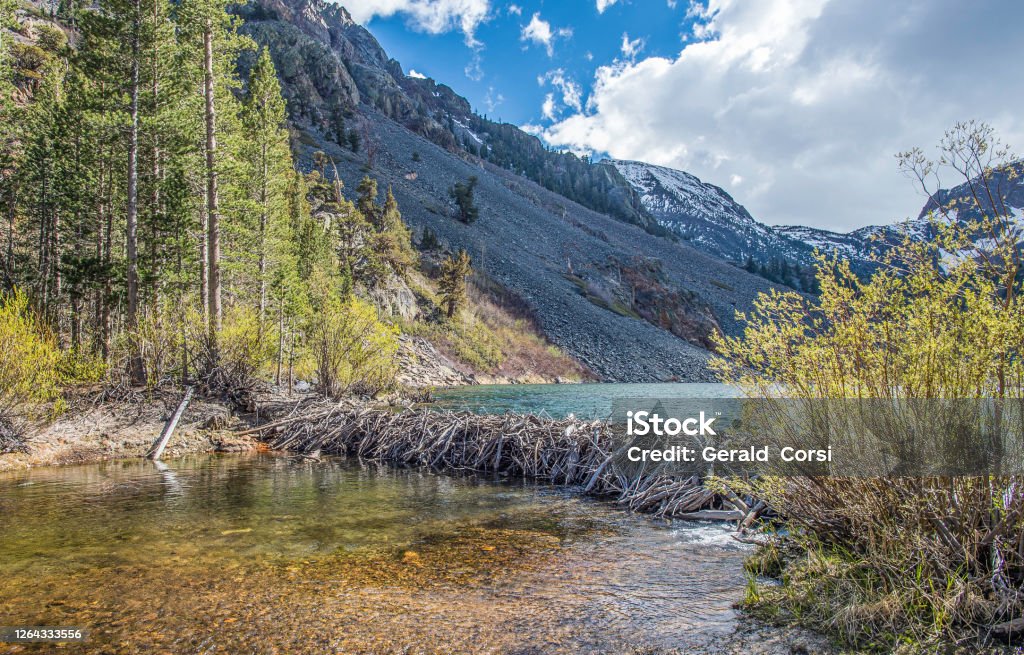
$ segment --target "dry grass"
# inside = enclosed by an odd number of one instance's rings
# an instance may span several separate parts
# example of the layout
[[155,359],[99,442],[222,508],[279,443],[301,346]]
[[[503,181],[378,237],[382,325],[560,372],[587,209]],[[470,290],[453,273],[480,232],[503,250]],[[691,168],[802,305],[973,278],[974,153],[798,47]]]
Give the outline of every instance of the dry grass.
[[1024,608],[1024,491],[1018,478],[797,478],[764,482],[759,486],[774,507],[788,517],[789,531],[784,541],[772,541],[749,566],[753,573],[781,573],[783,585],[751,588],[746,605],[760,615],[783,614],[807,626],[836,634],[850,646],[885,652],[899,648],[907,652],[929,652],[940,645],[962,645],[968,649],[1007,644],[1007,637],[998,635],[993,626],[1020,616]]
[[443,354],[461,367],[463,373],[481,373],[516,380],[533,378],[551,381],[558,378],[569,381],[596,379],[593,373],[549,342],[536,323],[529,306],[512,292],[479,274],[475,274],[468,287],[468,305],[453,321],[442,320],[438,299],[431,281],[425,277],[413,275],[411,284],[426,314],[424,320],[402,325],[402,332],[426,338]]

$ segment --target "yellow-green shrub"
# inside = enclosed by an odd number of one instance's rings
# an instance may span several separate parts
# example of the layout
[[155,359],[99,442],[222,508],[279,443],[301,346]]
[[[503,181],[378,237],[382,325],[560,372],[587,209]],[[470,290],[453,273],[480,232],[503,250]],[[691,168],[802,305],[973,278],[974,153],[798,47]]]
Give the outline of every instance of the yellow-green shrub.
[[450,344],[458,358],[479,370],[488,371],[495,371],[502,363],[504,358],[499,340],[495,334],[483,321],[471,317],[452,324],[448,330]]
[[312,355],[316,363],[317,384],[322,392],[332,397],[339,397],[349,393],[361,393],[374,394],[393,387],[397,370],[396,356],[398,348],[397,330],[379,321],[376,309],[370,304],[353,296],[345,300],[328,298],[309,321],[306,338]]
[[201,379],[214,392],[251,388],[267,368],[275,351],[276,333],[272,325],[260,325],[257,312],[249,307],[233,305],[225,309],[221,330],[217,333],[216,352],[210,336],[206,317],[199,310],[189,306],[169,305],[156,314],[148,313],[140,318],[135,331],[123,333],[116,344],[111,371],[123,382],[127,380],[128,363],[133,347],[142,361],[147,386],[151,388],[177,383],[182,377],[183,366],[187,366],[190,379]]
[[118,382],[127,382],[131,354],[134,348],[141,360],[147,387],[154,388],[176,381],[180,377],[181,365],[181,350],[183,335],[196,330],[194,324],[202,324],[201,315],[197,312],[179,307],[167,307],[161,311],[141,316],[134,331],[121,333],[115,345],[110,370]]
[[0,449],[5,425],[7,430],[20,431],[30,421],[44,415],[50,403],[59,398],[61,389],[58,365],[61,359],[61,354],[52,335],[31,309],[26,296],[20,290],[10,294],[0,294]]
[[58,366],[58,373],[63,384],[85,384],[101,382],[106,376],[108,369],[106,364],[99,355],[80,349],[73,348],[62,353]]
[[268,327],[260,324],[258,313],[254,308],[235,306],[226,311],[218,342],[220,366],[230,371],[235,378],[242,380],[256,380],[267,367],[274,353],[273,342]]
[[[867,282],[858,278],[846,263],[820,258],[820,297],[812,300],[793,292],[762,294],[750,315],[739,315],[746,325],[742,337],[719,337],[716,365],[724,381],[737,385],[751,397],[806,399],[886,399],[890,404],[913,399],[1020,399],[1024,391],[1024,298],[1015,256],[1016,234],[1010,222],[992,220],[968,228],[936,224],[938,236],[933,242],[904,242]],[[951,477],[764,477],[755,482],[755,491],[787,520],[786,544],[799,553],[783,570],[784,585],[755,590],[756,609],[783,610],[816,628],[836,632],[851,645],[889,648],[899,642],[944,643],[983,632],[983,627],[1019,616],[1024,609],[1024,551],[1019,547],[1024,524],[1024,480],[1018,474]],[[944,261],[944,253],[971,252],[970,234],[982,232],[999,236],[994,249],[1003,256],[964,257],[956,262]]]

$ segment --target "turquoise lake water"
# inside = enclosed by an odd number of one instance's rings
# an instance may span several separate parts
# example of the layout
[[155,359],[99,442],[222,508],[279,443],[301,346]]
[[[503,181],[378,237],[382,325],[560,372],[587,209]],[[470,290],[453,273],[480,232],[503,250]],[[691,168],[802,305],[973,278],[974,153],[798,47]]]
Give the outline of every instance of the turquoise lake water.
[[610,416],[614,406],[635,399],[695,400],[739,397],[739,390],[728,385],[700,383],[662,383],[640,384],[609,383],[605,384],[523,385],[480,385],[438,390],[435,394],[434,406],[443,409],[481,413],[523,413],[546,414],[555,418],[563,418],[571,414],[584,419],[604,419]]

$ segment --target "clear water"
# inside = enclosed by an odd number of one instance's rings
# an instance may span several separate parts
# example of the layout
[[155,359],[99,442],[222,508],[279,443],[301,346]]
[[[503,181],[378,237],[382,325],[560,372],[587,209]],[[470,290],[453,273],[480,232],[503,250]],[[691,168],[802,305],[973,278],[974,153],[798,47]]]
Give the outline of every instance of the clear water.
[[528,385],[482,385],[436,390],[434,405],[439,408],[480,413],[545,413],[557,419],[571,414],[584,419],[605,419],[611,415],[613,403],[630,399],[706,399],[739,397],[739,389],[724,384],[692,383],[661,383],[639,384],[610,383],[606,384]]
[[[0,625],[80,626],[90,632],[87,644],[68,645],[61,653],[546,653],[625,652],[634,647],[712,653],[736,627],[738,615],[731,605],[742,597],[746,581],[740,564],[745,552],[728,537],[727,527],[701,525],[666,525],[547,487],[474,480],[332,460],[310,463],[272,455],[196,456],[158,465],[140,460],[33,470],[0,476]],[[13,652],[55,653],[53,645],[7,647]]]

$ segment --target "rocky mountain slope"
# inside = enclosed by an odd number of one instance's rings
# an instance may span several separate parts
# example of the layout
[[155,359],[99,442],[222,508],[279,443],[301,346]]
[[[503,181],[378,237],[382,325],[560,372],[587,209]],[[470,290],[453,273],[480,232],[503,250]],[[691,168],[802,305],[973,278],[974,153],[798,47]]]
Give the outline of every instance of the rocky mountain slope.
[[700,250],[737,263],[752,261],[763,264],[778,260],[801,266],[813,266],[813,253],[815,249],[849,259],[857,272],[870,273],[877,264],[875,258],[908,236],[914,239],[934,238],[935,229],[928,217],[940,208],[951,208],[947,217],[964,224],[983,215],[1007,210],[1024,217],[1024,164],[1019,164],[1013,170],[996,173],[989,184],[994,192],[991,200],[977,181],[938,192],[922,209],[916,219],[889,225],[870,225],[844,234],[807,226],[769,226],[757,221],[725,191],[686,172],[636,161],[606,160],[603,164],[617,169],[638,193],[645,208],[661,224]]
[[[373,170],[367,170],[365,156],[343,149],[315,132],[308,132],[307,156],[321,149],[335,160],[347,187],[352,189],[364,175],[371,174],[392,187],[404,217],[418,236],[428,226],[449,249],[464,248],[472,255],[475,267],[522,299],[536,315],[537,322],[549,339],[602,377],[611,380],[649,381],[670,379],[709,380],[706,350],[614,303],[602,301],[600,289],[626,284],[636,261],[661,260],[657,282],[687,296],[690,323],[708,325],[707,314],[728,334],[739,330],[733,312],[750,306],[757,293],[768,289],[768,282],[689,246],[650,235],[640,228],[585,208],[526,179],[475,158],[459,157],[373,111],[364,114],[379,148]],[[460,222],[446,192],[453,184],[477,176],[476,203],[480,211],[480,219],[469,226]]]
[[[994,172],[986,185],[977,179],[956,186],[950,189],[941,189],[925,203],[916,218],[890,225],[871,225],[846,233],[838,233],[802,226],[782,226],[775,228],[779,232],[826,251],[834,251],[849,259],[856,265],[866,268],[873,266],[872,259],[908,237],[915,240],[932,239],[935,235],[936,229],[932,222],[951,220],[965,226],[986,216],[1012,215],[1024,231],[1024,162],[1018,162],[1006,170]],[[988,235],[978,234],[975,243],[981,243]]]
[[607,160],[602,164],[615,168],[640,195],[643,205],[660,224],[701,250],[733,262],[742,263],[750,259],[762,263],[781,258],[803,265],[811,263],[813,247],[803,241],[756,221],[745,208],[719,187],[703,182],[695,176],[686,172],[636,161]]
[[[391,185],[406,221],[419,237],[428,226],[448,249],[464,248],[473,256],[474,266],[529,307],[548,339],[606,380],[713,380],[707,366],[709,334],[715,330],[736,334],[735,310],[749,308],[756,295],[772,286],[764,280],[682,242],[652,235],[651,219],[636,193],[615,168],[590,164],[571,155],[531,159],[529,144],[546,153],[539,141],[513,127],[493,124],[473,115],[467,103],[441,84],[404,76],[398,63],[389,59],[369,32],[353,23],[343,8],[313,0],[261,0],[243,9],[247,33],[270,49],[287,94],[301,164],[309,170],[314,152],[323,151],[335,162],[347,189],[354,189],[364,174],[378,178],[382,190]],[[448,192],[454,184],[476,176],[475,199],[481,218],[470,226],[459,221]],[[545,185],[529,180],[528,166],[537,174],[553,170],[568,178],[583,170],[573,199],[550,190],[559,185],[544,177]],[[360,135],[358,152],[342,134],[354,130]]]
[[356,24],[343,6],[319,0],[254,0],[235,9],[246,20],[243,31],[271,49],[285,89],[291,120],[315,127],[338,142],[344,138],[339,129],[361,131],[361,125],[352,123],[361,107],[373,109],[445,149],[479,157],[528,178],[587,207],[641,227],[655,234],[665,233],[645,209],[630,185],[615,170],[595,166],[571,153],[549,151],[539,139],[510,124],[497,123],[475,113],[469,103],[449,87],[431,79],[406,76],[400,63],[390,58],[369,31]]

